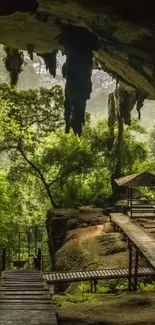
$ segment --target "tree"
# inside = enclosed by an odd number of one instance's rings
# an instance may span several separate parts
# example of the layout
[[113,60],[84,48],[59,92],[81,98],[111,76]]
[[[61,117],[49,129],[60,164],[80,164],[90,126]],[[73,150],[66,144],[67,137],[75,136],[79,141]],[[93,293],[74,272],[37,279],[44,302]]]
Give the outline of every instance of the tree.
[[0,149],[9,152],[10,160],[15,161],[20,155],[28,167],[26,172],[30,172],[38,178],[43,184],[45,188],[52,205],[55,206],[55,203],[53,199],[52,194],[49,188],[50,186],[47,182],[42,171],[37,164],[39,157],[38,148],[39,144],[44,145],[44,141],[47,135],[57,130],[57,128],[62,124],[61,115],[62,117],[63,98],[63,94],[60,87],[56,86],[51,89],[44,89],[24,91],[11,90],[6,84],[2,84],[0,91],[0,113],[1,117],[0,128],[1,132],[0,145]]
[[[10,225],[7,229],[30,223],[30,219],[38,223],[41,215],[44,215],[48,207],[74,207],[78,205],[94,203],[99,194],[111,195],[110,178],[115,168],[117,162],[116,157],[117,143],[115,140],[111,151],[107,147],[109,137],[107,121],[103,120],[97,122],[96,125],[92,125],[89,115],[87,119],[81,138],[75,136],[73,132],[68,135],[64,134],[62,119],[63,95],[60,87],[55,87],[49,90],[43,88],[33,91],[23,91],[11,90],[7,85],[3,85],[0,89],[0,152],[6,152],[8,161],[7,181],[13,192],[9,202],[14,202],[15,192],[17,196],[15,207],[9,214],[12,218],[13,223],[9,220]],[[122,162],[122,172],[133,171],[141,167],[137,164],[146,158],[146,146],[136,140],[132,134],[132,129],[138,131],[139,126],[136,123],[130,127],[126,127],[124,130],[125,137],[122,144],[123,153]],[[115,137],[117,140],[117,132],[115,129]],[[53,268],[55,264],[55,260],[53,256]],[[32,218],[29,217],[33,214]]]
[[[77,137],[70,135],[65,135],[63,129],[59,129],[62,124],[61,116],[63,101],[62,91],[60,87],[55,87],[50,90],[41,89],[36,91],[21,91],[11,90],[8,86],[3,85],[0,91],[0,100],[1,98],[0,111],[1,118],[0,127],[1,134],[0,143],[0,151],[8,151],[11,164],[9,175],[12,180],[19,180],[23,173],[29,182],[31,177],[27,176],[29,175],[40,181],[39,182],[40,191],[47,194],[43,197],[48,197],[52,206],[55,207],[59,205],[59,199],[57,199],[55,188],[53,189],[54,184],[64,182],[69,175],[82,174],[92,165],[92,156],[88,146]],[[57,134],[59,131],[59,138]],[[53,190],[55,194],[53,197]]]
[[145,142],[138,140],[138,135],[142,135],[146,133],[145,129],[141,127],[136,119],[133,119],[131,125],[132,126],[124,126],[123,136],[121,142],[121,151],[118,152],[118,131],[116,127],[114,130],[114,137],[113,146],[109,150],[109,135],[107,121],[103,120],[99,121],[94,129],[92,137],[92,149],[98,152],[97,167],[100,171],[100,176],[103,169],[107,169],[107,175],[110,181],[111,178],[111,183],[113,196],[115,196],[115,192],[117,192],[117,188],[115,186],[114,178],[118,178],[117,174],[118,156],[121,155],[119,159],[120,164],[119,165],[119,171],[122,175],[131,174],[142,170],[143,166],[148,154],[148,148]]

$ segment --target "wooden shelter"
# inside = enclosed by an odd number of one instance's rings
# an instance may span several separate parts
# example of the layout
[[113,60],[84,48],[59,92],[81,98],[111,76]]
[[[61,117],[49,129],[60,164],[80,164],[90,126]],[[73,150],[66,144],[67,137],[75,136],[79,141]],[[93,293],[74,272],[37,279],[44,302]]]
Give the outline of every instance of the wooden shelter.
[[155,175],[149,172],[145,172],[147,171],[138,174],[134,174],[119,178],[120,179],[115,179],[115,182],[120,186],[127,187],[127,207],[129,211],[131,218],[133,215],[133,211],[137,217],[140,216],[140,212],[142,212],[142,214],[145,210],[145,214],[150,214],[150,213],[154,214],[154,218],[155,216],[155,206],[146,204],[133,204],[133,200],[132,189],[133,187],[142,186],[155,186]]

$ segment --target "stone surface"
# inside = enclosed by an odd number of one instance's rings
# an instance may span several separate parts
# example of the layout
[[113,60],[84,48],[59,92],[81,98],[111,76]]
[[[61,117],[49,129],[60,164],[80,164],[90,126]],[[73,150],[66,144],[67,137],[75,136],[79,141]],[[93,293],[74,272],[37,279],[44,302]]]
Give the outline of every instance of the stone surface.
[[62,247],[65,241],[68,230],[69,231],[80,227],[83,228],[90,226],[101,225],[105,223],[107,221],[108,217],[104,216],[102,212],[103,210],[98,208],[88,207],[82,207],[79,209],[53,209],[55,210],[50,209],[47,214],[47,221],[46,221],[49,240],[49,244],[51,257],[53,260],[53,257],[58,250]]

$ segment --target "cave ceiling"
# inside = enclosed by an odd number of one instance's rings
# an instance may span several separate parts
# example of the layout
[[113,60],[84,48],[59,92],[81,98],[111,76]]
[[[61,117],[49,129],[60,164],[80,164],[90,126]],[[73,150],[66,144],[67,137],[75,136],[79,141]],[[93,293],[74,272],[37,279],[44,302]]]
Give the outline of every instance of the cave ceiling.
[[[128,1],[116,0],[77,0],[73,1],[69,0],[13,0],[1,0],[0,5],[0,43],[10,47],[25,50],[32,45],[34,52],[42,54],[56,50],[63,50],[72,44],[76,52],[84,43],[87,48],[91,47],[91,49],[94,53],[94,66],[102,69],[110,74],[125,91],[137,91],[144,94],[144,98],[155,99],[155,21],[152,1],[148,1],[132,0]],[[70,27],[73,27],[71,34]],[[89,45],[92,41],[92,47]]]
[[150,99],[155,99],[155,22],[152,2],[148,1],[144,1],[100,0],[80,0],[76,1],[66,0],[22,0],[24,1],[1,0],[0,5],[0,43],[14,48],[27,49],[27,44],[34,44],[34,52],[50,52],[56,49],[63,49],[58,37],[66,25],[71,24],[85,28],[96,34],[100,43],[100,49],[94,54],[103,69],[108,71],[126,87],[131,87],[145,91]]

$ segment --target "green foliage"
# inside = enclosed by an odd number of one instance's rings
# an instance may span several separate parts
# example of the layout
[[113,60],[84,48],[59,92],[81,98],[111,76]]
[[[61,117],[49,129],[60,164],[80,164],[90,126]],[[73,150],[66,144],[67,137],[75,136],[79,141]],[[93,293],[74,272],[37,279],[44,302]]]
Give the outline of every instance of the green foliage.
[[[8,152],[10,164],[9,175],[9,181],[30,184],[36,193],[35,195],[41,203],[50,201],[53,206],[64,207],[76,206],[82,204],[90,204],[94,202],[99,195],[109,195],[111,192],[110,178],[116,167],[116,157],[117,143],[114,143],[113,148],[110,153],[107,147],[108,139],[109,138],[107,120],[99,120],[95,125],[91,126],[91,118],[87,115],[86,123],[81,138],[75,136],[72,131],[67,136],[62,128],[62,118],[63,96],[61,88],[57,86],[50,89],[45,89],[41,88],[37,90],[23,91],[18,91],[14,89],[10,89],[6,84],[2,84],[0,90],[0,113],[1,117],[0,126],[0,151],[4,150]],[[147,149],[145,144],[135,140],[134,135],[130,132],[134,129],[144,134],[144,130],[134,121],[132,127],[126,127],[124,133],[125,135],[123,143],[122,170],[126,173],[133,172],[140,168],[140,163],[145,160],[147,153]]]
[[140,288],[142,291],[149,292],[153,291],[154,293],[155,289],[155,283],[153,280],[152,283],[146,283],[148,284],[140,283]]
[[[0,188],[0,205],[1,209],[0,224],[2,230],[16,230],[25,225],[44,223],[46,211],[51,205],[54,207],[74,207],[80,205],[94,203],[98,196],[111,194],[111,175],[114,171],[116,166],[116,158],[117,144],[116,140],[111,151],[108,150],[107,145],[109,136],[108,130],[107,120],[100,120],[93,126],[89,115],[87,119],[81,138],[75,136],[72,131],[68,136],[64,133],[62,120],[63,100],[63,93],[61,88],[57,86],[50,89],[45,89],[41,88],[36,90],[20,91],[11,88],[5,84],[0,85],[0,121],[0,177],[1,181]],[[144,135],[144,129],[140,128],[136,121],[130,127],[126,127],[124,131],[122,162],[122,170],[125,174],[143,170],[142,169],[145,164],[148,150],[146,144],[135,139],[133,130]],[[117,130],[115,130],[115,139],[117,139]],[[3,242],[3,236],[1,236],[0,243]],[[3,160],[1,153],[5,153]]]
[[150,148],[150,152],[153,159],[154,159],[155,153],[155,126],[154,126],[151,131],[150,134],[149,138]]
[[[115,293],[119,291],[120,290],[127,290],[128,288],[128,281],[126,280],[114,279],[116,280],[101,280],[97,281],[97,293],[100,294],[111,293]],[[76,290],[74,290],[74,293],[85,292],[90,293],[91,291],[90,282],[81,282],[76,288]]]

